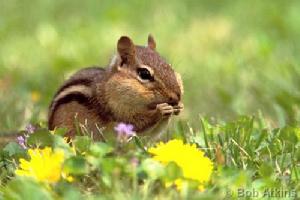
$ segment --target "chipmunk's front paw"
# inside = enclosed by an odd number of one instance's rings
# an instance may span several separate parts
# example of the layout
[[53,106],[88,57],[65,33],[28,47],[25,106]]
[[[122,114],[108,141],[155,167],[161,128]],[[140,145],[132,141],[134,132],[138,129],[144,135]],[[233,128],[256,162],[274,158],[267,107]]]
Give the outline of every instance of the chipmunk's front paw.
[[183,103],[180,102],[177,106],[173,106],[175,116],[176,115],[178,115],[184,108],[184,107]]
[[158,104],[156,107],[156,108],[158,111],[162,116],[163,117],[168,117],[174,113],[174,111],[173,106],[172,106],[167,103],[160,103],[162,104]]

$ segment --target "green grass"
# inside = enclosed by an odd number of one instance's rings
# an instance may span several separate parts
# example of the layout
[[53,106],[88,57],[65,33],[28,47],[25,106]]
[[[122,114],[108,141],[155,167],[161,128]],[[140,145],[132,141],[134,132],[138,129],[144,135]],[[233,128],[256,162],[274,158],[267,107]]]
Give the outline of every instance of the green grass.
[[[185,111],[174,122],[163,139],[179,138],[197,145],[205,150],[207,156],[215,162],[215,171],[205,193],[179,192],[173,189],[164,189],[160,182],[161,178],[142,177],[138,172],[124,170],[129,164],[127,159],[136,151],[142,162],[148,158],[134,142],[124,148],[129,150],[120,156],[109,158],[116,164],[111,166],[125,171],[122,175],[116,176],[109,171],[87,171],[76,184],[57,185],[54,189],[54,193],[49,194],[34,183],[29,184],[28,180],[10,180],[18,158],[25,153],[12,144],[1,151],[0,171],[1,195],[23,194],[24,190],[15,186],[21,183],[27,183],[30,191],[36,191],[37,195],[60,195],[66,198],[94,196],[105,199],[152,199],[205,198],[218,199],[225,198],[226,192],[230,191],[237,195],[237,188],[264,190],[266,188],[282,188],[290,191],[299,190],[300,164],[299,142],[300,98],[300,62],[298,57],[300,38],[300,5],[299,1],[272,0],[258,1],[210,1],[206,0],[168,1],[164,0],[144,1],[133,0],[127,1],[88,1],[70,0],[62,1],[14,0],[8,1],[0,0],[0,135],[6,135],[23,129],[29,123],[41,123],[44,128],[47,117],[47,110],[52,97],[59,86],[70,74],[83,67],[93,65],[105,66],[115,51],[117,39],[122,35],[128,35],[138,44],[145,44],[149,32],[155,36],[158,50],[182,75],[185,91],[184,97]],[[118,179],[114,185],[106,185],[105,181],[113,180]],[[145,184],[136,184],[137,179],[132,174],[143,180]],[[100,181],[102,173],[106,173],[106,180]],[[139,170],[148,171],[141,166]],[[148,147],[154,144],[144,143]],[[96,172],[96,179],[91,179]],[[60,186],[64,191],[59,190]]]
[[[195,130],[186,125],[178,124],[175,133],[170,137],[184,140],[188,143],[196,144],[198,148],[204,151],[214,164],[214,170],[209,183],[205,185],[205,192],[194,191],[193,187],[178,191],[174,188],[164,188],[164,181],[180,177],[180,170],[173,166],[162,167],[149,159],[150,155],[144,149],[153,146],[153,142],[143,141],[143,138],[136,138],[127,143],[121,143],[110,139],[105,143],[95,142],[85,136],[77,136],[73,143],[76,150],[76,155],[70,155],[65,158],[64,166],[74,178],[75,182],[69,183],[63,180],[47,187],[42,184],[38,184],[30,179],[22,178],[13,178],[13,174],[18,158],[27,157],[25,151],[15,143],[11,143],[0,151],[1,158],[0,193],[4,199],[13,199],[22,198],[28,199],[41,198],[40,195],[47,199],[57,198],[62,199],[84,198],[91,199],[180,199],[235,199],[239,198],[246,199],[239,190],[256,191],[260,199],[267,199],[271,197],[275,199],[295,199],[300,188],[300,169],[299,165],[300,155],[299,143],[300,137],[300,128],[289,126],[279,129],[271,129],[264,119],[244,116],[235,121],[224,123],[220,122],[216,123],[204,118],[199,119],[199,123],[203,127],[199,130]],[[68,145],[62,142],[61,131],[53,135],[43,129],[31,135],[27,145],[40,147],[47,146],[64,149],[66,152],[70,152]],[[133,167],[132,162],[133,157],[139,161],[137,167]],[[164,140],[169,140],[169,136],[165,135]],[[18,187],[25,184],[29,187]],[[272,190],[280,192],[271,193]]]

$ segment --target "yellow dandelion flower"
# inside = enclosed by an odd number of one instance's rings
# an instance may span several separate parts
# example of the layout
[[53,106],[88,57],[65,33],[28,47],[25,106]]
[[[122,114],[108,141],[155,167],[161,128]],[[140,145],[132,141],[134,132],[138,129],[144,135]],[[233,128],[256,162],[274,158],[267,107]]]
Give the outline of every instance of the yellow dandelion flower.
[[15,173],[19,176],[25,176],[32,177],[38,181],[40,181],[50,183],[54,183],[60,180],[62,172],[62,165],[64,161],[64,152],[61,150],[55,151],[57,152],[52,152],[52,148],[47,147],[43,149],[30,149],[29,148],[28,153],[30,157],[30,161],[28,161],[24,159],[20,159],[20,162],[19,169],[15,170]]
[[[170,162],[174,162],[181,168],[183,173],[183,177],[188,180],[193,180],[199,182],[199,190],[203,190],[203,184],[207,183],[210,179],[211,174],[213,170],[213,163],[209,158],[205,157],[203,152],[197,148],[195,144],[189,145],[191,144],[184,144],[182,140],[175,139],[165,143],[161,142],[154,147],[151,148],[147,151],[153,155],[153,159],[158,161],[164,164],[168,164]],[[177,180],[173,183],[180,189],[182,185],[182,180]]]

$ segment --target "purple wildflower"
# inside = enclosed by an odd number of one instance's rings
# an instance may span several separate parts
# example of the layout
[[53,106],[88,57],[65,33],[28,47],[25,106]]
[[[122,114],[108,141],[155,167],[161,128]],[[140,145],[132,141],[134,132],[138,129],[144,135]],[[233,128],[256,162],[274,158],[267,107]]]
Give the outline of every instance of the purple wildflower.
[[25,136],[18,136],[17,139],[18,144],[24,149],[27,149],[26,144],[25,146],[26,140]]
[[30,134],[32,134],[36,131],[36,127],[31,124],[29,124],[25,127],[25,131],[26,131],[22,136],[18,136],[17,139],[18,144],[22,147],[22,148],[27,149],[27,138],[28,138]]
[[25,128],[26,132],[29,134],[31,134],[35,132],[36,128],[36,127],[31,124],[28,124]]
[[118,124],[114,129],[117,133],[118,134],[118,138],[119,140],[123,140],[133,136],[135,135],[135,131],[134,133],[133,128],[134,128],[132,124],[126,124],[122,122]]
[[114,128],[115,130],[118,134],[119,135],[133,136],[136,133],[133,130],[133,125],[129,124],[127,124],[120,122],[122,123],[120,123]]

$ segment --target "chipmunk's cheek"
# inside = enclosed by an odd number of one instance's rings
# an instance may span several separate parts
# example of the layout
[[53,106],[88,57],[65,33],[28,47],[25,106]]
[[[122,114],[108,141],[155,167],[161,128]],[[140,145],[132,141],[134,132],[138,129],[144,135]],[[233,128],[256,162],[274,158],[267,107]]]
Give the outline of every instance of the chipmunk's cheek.
[[[154,98],[154,93],[149,90],[140,84],[137,80],[131,79],[126,79],[116,76],[115,76],[108,81],[106,85],[107,85],[106,97],[108,98],[107,100],[112,108],[114,108],[118,109],[121,105],[126,108],[130,109],[134,108],[139,110],[140,109],[146,105]],[[114,88],[114,90],[108,89],[110,88]]]

